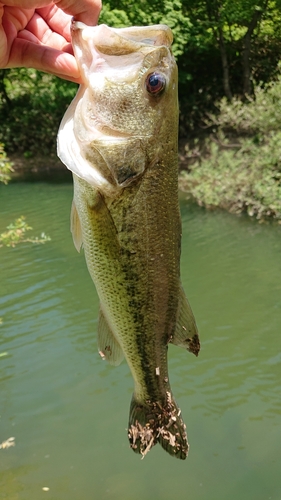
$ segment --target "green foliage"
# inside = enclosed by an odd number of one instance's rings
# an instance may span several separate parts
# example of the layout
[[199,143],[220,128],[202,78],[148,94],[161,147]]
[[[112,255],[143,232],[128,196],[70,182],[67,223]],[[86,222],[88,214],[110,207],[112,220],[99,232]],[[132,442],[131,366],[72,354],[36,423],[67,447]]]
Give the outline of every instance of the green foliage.
[[186,158],[195,158],[190,162],[189,171],[181,175],[180,186],[201,205],[209,207],[221,207],[237,213],[246,210],[249,215],[254,215],[261,219],[270,215],[281,221],[281,115],[280,111],[281,95],[281,79],[276,84],[269,87],[265,90],[258,88],[256,95],[256,99],[244,104],[237,100],[230,104],[224,99],[218,104],[220,115],[209,116],[208,125],[210,134],[201,144],[197,143],[186,147]]
[[8,152],[15,152],[24,154],[30,156],[37,153],[48,155],[52,149],[55,151],[56,137],[60,121],[69,103],[76,93],[77,85],[70,83],[49,75],[30,69],[21,68],[6,70],[2,80],[2,84],[5,88],[5,94],[2,93],[2,105],[0,105],[0,119],[1,123],[0,136],[0,141],[4,142]]
[[[244,0],[237,2],[226,0],[221,1],[207,0],[183,0],[183,4],[193,26],[193,35],[190,39],[183,56],[179,58],[180,92],[182,128],[187,132],[197,127],[206,111],[215,110],[214,103],[226,93],[225,81],[227,77],[232,96],[245,97],[245,83],[247,79],[253,91],[256,84],[262,85],[275,79],[279,71],[278,64],[280,57],[281,45],[280,0],[273,1],[261,0]],[[247,32],[251,33],[248,41],[249,55],[245,57],[245,36]],[[223,48],[228,73],[228,77],[223,71],[222,59],[223,55]],[[223,37],[223,45],[220,36],[220,30]],[[183,81],[186,74],[188,79]]]
[[185,48],[189,40],[192,27],[189,16],[185,14],[181,0],[156,0],[152,1],[142,0],[136,3],[126,0],[117,1],[113,0],[103,2],[103,8],[100,19],[100,22],[107,24],[114,27],[123,27],[133,25],[167,24],[173,31],[174,37],[173,52],[176,57],[184,53]]
[[120,28],[130,26],[130,20],[126,12],[117,8],[110,9],[109,5],[105,3],[104,2],[103,6],[99,21],[99,24],[106,24],[109,26],[115,27],[116,28]]
[[29,242],[38,244],[42,244],[48,241],[50,241],[50,237],[45,234],[46,233],[41,233],[41,237],[35,237],[27,238],[25,233],[33,228],[26,223],[24,216],[21,216],[12,223],[7,226],[7,231],[3,232],[0,236],[0,248],[4,246],[9,247],[14,247],[18,244],[21,243]]
[[[279,71],[278,64],[281,51],[281,0],[242,0],[238,2],[227,0],[217,1],[209,0],[140,0],[136,3],[131,0],[104,0],[100,22],[117,27],[162,23],[168,24],[173,31],[174,37],[173,51],[177,59],[179,70],[179,91],[181,114],[181,134],[187,134],[197,129],[207,111],[215,111],[214,103],[224,95],[221,54],[219,40],[219,29],[222,30],[228,60],[230,87],[233,95],[239,96],[243,95],[243,67],[242,63],[244,36],[256,12],[262,14],[251,38],[251,79],[258,84],[263,85],[275,79]],[[31,69],[14,69],[0,70],[0,142],[5,142],[7,153],[16,152],[29,157],[38,153],[48,155],[56,150],[56,135],[60,121],[69,103],[77,91],[76,85]]]
[[237,98],[230,103],[224,98],[220,102],[218,106],[219,114],[209,114],[209,117],[205,120],[205,124],[209,127],[217,126],[225,132],[230,132],[233,134],[254,136],[257,143],[262,142],[267,135],[275,131],[281,130],[281,79],[279,78],[277,82],[272,83],[265,86],[256,88],[255,98],[249,99],[247,105]]
[[13,170],[12,165],[7,156],[4,149],[4,145],[0,142],[0,182],[6,184],[8,183],[10,179],[10,175]]

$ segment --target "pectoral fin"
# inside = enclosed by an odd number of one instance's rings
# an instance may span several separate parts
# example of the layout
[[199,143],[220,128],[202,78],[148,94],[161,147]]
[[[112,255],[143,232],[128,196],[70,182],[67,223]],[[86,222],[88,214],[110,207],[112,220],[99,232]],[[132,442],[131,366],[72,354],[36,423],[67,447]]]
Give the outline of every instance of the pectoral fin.
[[74,245],[79,253],[82,245],[82,230],[80,221],[76,207],[74,200],[73,199],[71,210],[71,231],[73,239]]
[[98,334],[98,346],[99,352],[102,358],[107,360],[111,365],[118,366],[122,361],[124,356],[121,348],[118,342],[114,336],[109,326],[101,308],[100,309],[99,315]]
[[194,316],[183,289],[180,283],[179,300],[179,312],[178,319],[175,332],[170,342],[173,344],[188,350],[197,356],[199,352],[200,348],[200,344],[198,332]]

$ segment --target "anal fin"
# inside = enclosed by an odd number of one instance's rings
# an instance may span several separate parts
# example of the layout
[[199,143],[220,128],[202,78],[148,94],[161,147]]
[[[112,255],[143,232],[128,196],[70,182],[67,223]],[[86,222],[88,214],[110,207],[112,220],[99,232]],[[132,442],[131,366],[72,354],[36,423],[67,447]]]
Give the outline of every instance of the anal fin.
[[175,331],[170,343],[186,349],[197,356],[199,352],[200,348],[200,344],[198,331],[194,316],[183,289],[180,283],[179,298],[179,311],[177,323]]
[[123,361],[124,355],[122,349],[119,343],[116,339],[109,326],[103,312],[100,307],[99,317],[98,332],[98,345],[99,353],[103,359],[105,359],[112,365],[117,366]]

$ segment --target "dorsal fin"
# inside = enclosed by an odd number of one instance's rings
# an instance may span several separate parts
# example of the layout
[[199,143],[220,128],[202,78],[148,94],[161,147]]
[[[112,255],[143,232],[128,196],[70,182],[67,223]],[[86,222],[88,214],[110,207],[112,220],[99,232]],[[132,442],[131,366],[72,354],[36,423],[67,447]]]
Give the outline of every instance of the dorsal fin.
[[171,343],[178,346],[188,350],[197,356],[199,352],[200,348],[200,343],[199,338],[198,331],[193,313],[186,297],[183,289],[180,283],[179,298],[179,313],[176,327],[175,332],[170,342]]
[[81,225],[76,206],[74,201],[73,199],[71,210],[71,215],[70,219],[71,223],[71,231],[73,239],[74,245],[79,253],[82,246],[83,241],[82,240],[82,230]]
[[100,309],[99,315],[98,334],[98,345],[99,353],[103,359],[105,359],[112,365],[117,366],[123,361],[124,355],[122,349],[119,343],[116,339],[109,326],[101,308]]

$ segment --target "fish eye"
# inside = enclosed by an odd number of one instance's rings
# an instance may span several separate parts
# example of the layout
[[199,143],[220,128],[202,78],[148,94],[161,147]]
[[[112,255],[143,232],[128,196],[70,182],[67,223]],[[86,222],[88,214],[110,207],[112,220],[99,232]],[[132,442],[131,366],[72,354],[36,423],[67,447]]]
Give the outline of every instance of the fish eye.
[[153,72],[147,76],[145,83],[147,92],[151,95],[153,96],[157,96],[162,93],[165,87],[166,81],[164,75],[161,74],[156,72]]

